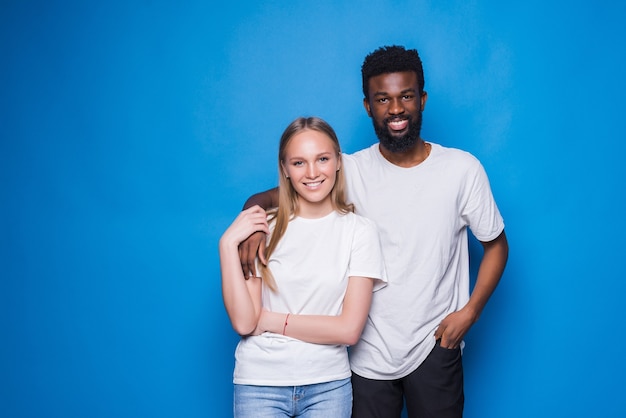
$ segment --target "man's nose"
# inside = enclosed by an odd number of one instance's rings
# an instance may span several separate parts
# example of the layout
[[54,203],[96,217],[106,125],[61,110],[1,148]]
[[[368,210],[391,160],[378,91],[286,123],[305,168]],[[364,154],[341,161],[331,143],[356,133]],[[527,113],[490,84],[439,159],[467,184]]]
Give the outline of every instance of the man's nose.
[[390,103],[389,110],[389,114],[396,115],[404,113],[404,107],[402,101],[399,99],[392,99]]

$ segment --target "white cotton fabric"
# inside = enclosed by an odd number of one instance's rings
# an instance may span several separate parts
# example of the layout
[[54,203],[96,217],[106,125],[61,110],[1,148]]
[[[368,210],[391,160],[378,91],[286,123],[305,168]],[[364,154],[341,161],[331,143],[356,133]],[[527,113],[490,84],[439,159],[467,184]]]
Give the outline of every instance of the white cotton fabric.
[[[268,264],[275,278],[278,292],[263,288],[263,306],[270,311],[295,314],[340,315],[350,275],[376,279],[375,290],[384,286],[386,278],[378,233],[375,224],[370,220],[352,213],[342,215],[334,211],[330,214],[320,219],[308,219],[297,217],[290,221],[287,230],[270,259]],[[235,384],[282,386],[313,384],[347,378],[351,375],[346,346],[308,343],[279,334],[267,332],[258,336],[243,337],[237,347],[235,355],[236,361],[233,380]]]
[[350,349],[351,369],[359,375],[371,379],[389,380],[404,377],[416,369],[425,359],[435,344],[434,333],[441,320],[449,314],[462,308],[469,301],[469,262],[467,226],[479,241],[490,241],[498,237],[504,228],[504,223],[494,200],[486,173],[478,160],[467,152],[433,144],[430,154],[424,162],[411,168],[402,168],[390,163],[380,154],[379,145],[375,145],[351,155],[343,155],[343,168],[346,174],[349,199],[356,207],[356,212],[375,221],[379,229],[389,284],[374,295],[370,315],[359,343]]

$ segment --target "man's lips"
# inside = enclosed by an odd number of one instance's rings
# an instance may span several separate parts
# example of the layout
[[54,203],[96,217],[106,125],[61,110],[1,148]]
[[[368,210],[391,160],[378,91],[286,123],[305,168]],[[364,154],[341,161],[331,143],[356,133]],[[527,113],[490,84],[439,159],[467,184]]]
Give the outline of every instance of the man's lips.
[[389,128],[390,129],[394,131],[401,131],[407,128],[409,121],[408,119],[399,119],[395,119],[387,120],[386,124]]

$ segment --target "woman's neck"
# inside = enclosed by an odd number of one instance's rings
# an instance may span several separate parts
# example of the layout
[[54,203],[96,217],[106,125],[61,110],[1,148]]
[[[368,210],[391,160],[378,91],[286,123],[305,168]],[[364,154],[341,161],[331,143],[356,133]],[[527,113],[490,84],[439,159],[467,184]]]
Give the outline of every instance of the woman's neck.
[[300,198],[299,197],[298,208],[296,216],[304,218],[311,219],[321,218],[329,214],[334,211],[332,203],[329,199],[322,202],[307,202]]

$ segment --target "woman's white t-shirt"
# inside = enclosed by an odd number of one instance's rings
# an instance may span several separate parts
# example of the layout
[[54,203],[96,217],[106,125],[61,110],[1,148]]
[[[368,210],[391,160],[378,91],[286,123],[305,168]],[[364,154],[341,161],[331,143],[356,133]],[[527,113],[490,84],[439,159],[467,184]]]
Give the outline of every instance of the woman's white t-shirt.
[[[317,315],[340,315],[349,276],[360,276],[375,279],[375,290],[385,285],[385,269],[376,225],[368,219],[352,213],[342,215],[334,211],[322,218],[310,219],[297,217],[291,220],[284,235],[271,257],[268,264],[274,276],[277,286],[277,293],[263,286],[262,304],[265,309],[274,312]],[[351,374],[346,346],[308,343],[279,334],[267,332],[257,336],[242,337],[235,352],[236,361],[233,380],[235,384],[282,386],[313,384],[348,378]]]

